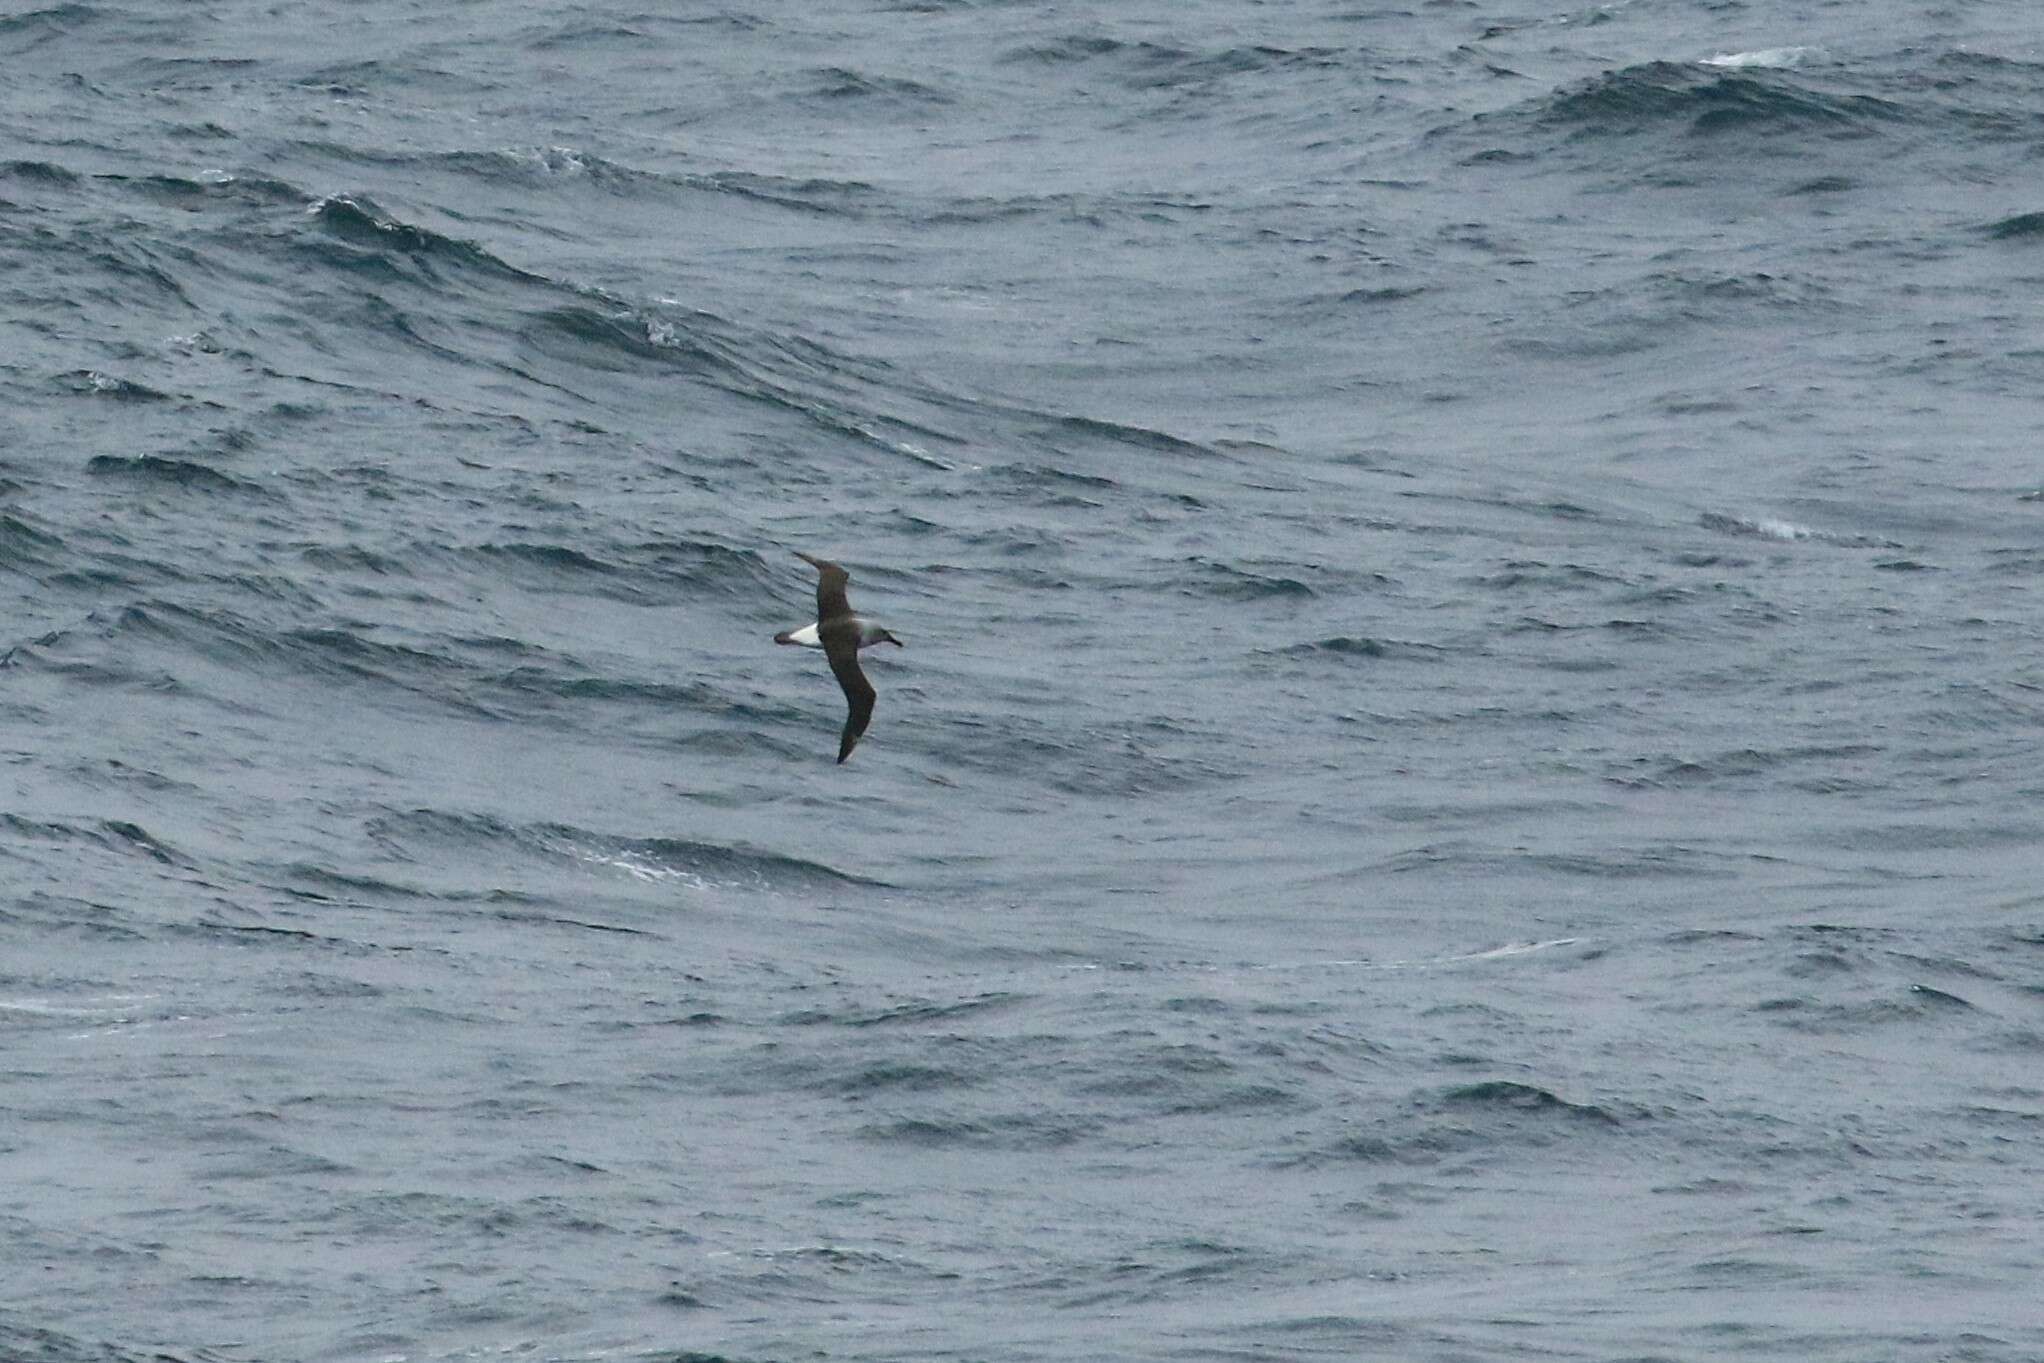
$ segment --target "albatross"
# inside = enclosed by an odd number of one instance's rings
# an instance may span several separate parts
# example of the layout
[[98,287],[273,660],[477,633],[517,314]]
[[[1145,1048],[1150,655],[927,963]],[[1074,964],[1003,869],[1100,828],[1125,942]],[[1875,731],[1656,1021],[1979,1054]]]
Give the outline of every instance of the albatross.
[[859,667],[858,650],[882,642],[904,647],[901,641],[885,629],[852,613],[846,596],[849,572],[838,564],[797,551],[796,555],[818,570],[816,623],[776,634],[775,643],[823,649],[847,700],[848,714],[841,736],[838,764],[843,764],[868,726],[877,695]]

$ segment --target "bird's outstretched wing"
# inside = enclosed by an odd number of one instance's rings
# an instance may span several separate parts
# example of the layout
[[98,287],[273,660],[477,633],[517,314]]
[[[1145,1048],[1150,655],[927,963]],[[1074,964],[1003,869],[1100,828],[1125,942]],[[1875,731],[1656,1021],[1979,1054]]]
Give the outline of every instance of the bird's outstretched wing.
[[819,576],[817,587],[817,614],[819,623],[850,614],[846,590],[849,579],[849,573],[839,564],[796,551],[797,555],[817,569]]
[[829,664],[843,691],[848,705],[848,716],[842,732],[838,763],[842,764],[849,756],[870,722],[876,699],[876,692],[861,670],[858,660],[857,633],[852,628],[839,631],[826,631],[823,636]]

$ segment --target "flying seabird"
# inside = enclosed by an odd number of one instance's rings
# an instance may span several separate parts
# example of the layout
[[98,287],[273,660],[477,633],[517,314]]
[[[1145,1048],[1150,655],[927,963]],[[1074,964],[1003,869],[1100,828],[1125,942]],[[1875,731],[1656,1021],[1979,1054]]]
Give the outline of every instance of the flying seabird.
[[862,672],[857,657],[860,648],[883,642],[903,646],[901,641],[882,627],[854,615],[847,601],[848,572],[838,564],[796,551],[797,555],[817,569],[817,622],[775,635],[775,642],[824,649],[828,662],[845,695],[849,713],[842,732],[838,763],[846,761],[869,722],[877,696]]

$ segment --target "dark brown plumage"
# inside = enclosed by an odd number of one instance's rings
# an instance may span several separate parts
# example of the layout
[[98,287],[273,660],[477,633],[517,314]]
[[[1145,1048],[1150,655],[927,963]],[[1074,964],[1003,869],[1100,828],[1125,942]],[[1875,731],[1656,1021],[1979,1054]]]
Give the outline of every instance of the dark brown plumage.
[[802,637],[812,631],[797,628],[774,636],[778,643],[821,646],[847,700],[848,714],[841,736],[838,764],[845,762],[869,724],[877,696],[858,663],[859,648],[884,641],[901,647],[901,641],[887,631],[854,615],[847,600],[848,572],[839,564],[796,551],[798,556],[817,569],[817,619],[811,639]]
[[845,695],[848,707],[848,716],[842,731],[838,763],[845,761],[868,726],[877,697],[876,692],[864,675],[857,659],[858,640],[857,625],[841,620],[820,631],[829,664]]
[[819,574],[816,592],[818,625],[838,618],[852,618],[852,613],[847,600],[848,571],[835,562],[816,558],[796,550],[796,555],[816,568]]

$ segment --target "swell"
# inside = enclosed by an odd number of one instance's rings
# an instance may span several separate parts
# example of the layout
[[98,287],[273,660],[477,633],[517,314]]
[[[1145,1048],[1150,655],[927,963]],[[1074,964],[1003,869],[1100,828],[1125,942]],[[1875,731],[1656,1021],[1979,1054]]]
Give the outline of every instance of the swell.
[[404,277],[416,272],[429,281],[438,281],[448,273],[472,273],[520,282],[542,282],[540,277],[513,266],[480,245],[407,222],[388,213],[365,195],[333,195],[315,201],[308,212],[320,234],[350,249],[347,253],[322,252],[309,243],[307,249],[330,264],[358,272],[374,262],[389,277]]
[[1586,136],[1620,136],[1670,126],[1701,135],[1734,132],[1774,133],[1814,131],[1831,135],[1864,135],[1904,117],[1904,109],[1892,101],[1869,95],[1826,91],[1804,73],[1780,69],[1725,69],[1662,61],[1606,72],[1555,94],[1533,107],[1534,116],[1543,123],[1567,128]]
[[15,841],[80,844],[131,856],[139,856],[162,865],[190,868],[195,864],[188,856],[135,823],[117,819],[97,819],[78,821],[54,818],[36,818],[0,812],[0,832]]
[[592,874],[646,882],[683,881],[695,884],[764,889],[886,888],[886,883],[835,868],[823,863],[736,843],[727,844],[670,837],[641,837],[606,834],[559,822],[514,823],[490,815],[423,809],[381,814],[369,820],[366,830],[371,840],[402,862],[432,861],[449,852],[494,859],[506,856],[587,870]]
[[1280,71],[1345,67],[1353,61],[1351,49],[1321,46],[1290,47],[1271,44],[1240,44],[1202,49],[1163,42],[1119,39],[1095,32],[1079,32],[1016,46],[999,55],[1002,64],[1032,66],[1054,70],[1077,67],[1100,71],[1131,89],[1170,89],[1211,84],[1239,76],[1258,76]]
[[[140,404],[211,401],[164,380],[181,357],[219,356],[235,371],[304,380],[343,394],[392,384],[435,406],[486,402],[507,376],[537,394],[558,393],[586,412],[634,399],[612,376],[641,375],[643,404],[671,404],[674,378],[787,415],[809,428],[898,462],[947,471],[990,420],[1084,477],[1087,461],[1123,461],[1131,449],[1168,457],[1223,458],[1212,446],[1155,428],[960,394],[794,327],[761,325],[673,302],[632,299],[514,262],[495,243],[436,227],[352,189],[313,196],[281,177],[221,171],[195,175],[87,176],[51,161],[15,161],[9,178],[145,216],[137,231],[77,242],[87,293],[105,300],[145,298],[179,332],[178,349],[144,373],[74,370],[52,381],[82,395]],[[397,157],[401,169],[513,188],[539,178],[578,194],[763,196],[808,211],[865,213],[875,204],[872,188],[852,181],[790,180],[743,173],[649,174],[566,148],[408,155]],[[233,495],[259,493],[261,484],[215,462],[166,450],[98,453],[89,471],[167,490]],[[209,305],[225,281],[237,292],[231,316]],[[715,409],[733,426],[745,423],[744,407]],[[388,365],[393,346],[424,364]],[[177,376],[219,371],[216,366],[183,366]]]
[[[740,689],[638,670],[612,656],[596,663],[522,639],[377,625],[338,616],[294,577],[237,573],[214,580],[245,610],[146,596],[123,607],[102,609],[7,649],[0,666],[43,672],[77,685],[191,696],[238,711],[265,711],[280,697],[341,689],[365,702],[496,722],[539,723],[554,731],[602,732],[608,740],[795,754],[803,750],[784,734],[805,712]],[[641,605],[671,600],[675,592],[582,581],[591,573],[548,554],[541,563],[507,574],[467,575],[473,583],[492,578],[521,592],[597,595]],[[74,571],[48,574],[98,596],[131,575],[95,576]],[[458,590],[446,576],[440,577],[439,590]]]

